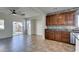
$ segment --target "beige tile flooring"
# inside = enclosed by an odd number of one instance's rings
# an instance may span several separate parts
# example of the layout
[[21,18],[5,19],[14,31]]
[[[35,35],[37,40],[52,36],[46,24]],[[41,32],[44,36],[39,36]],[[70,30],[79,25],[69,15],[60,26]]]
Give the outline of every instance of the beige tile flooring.
[[75,50],[75,45],[73,45],[65,43],[55,41],[51,40],[46,40],[48,39],[44,40],[39,36],[32,36],[33,46],[32,45],[33,49],[32,51],[43,52],[74,52]]

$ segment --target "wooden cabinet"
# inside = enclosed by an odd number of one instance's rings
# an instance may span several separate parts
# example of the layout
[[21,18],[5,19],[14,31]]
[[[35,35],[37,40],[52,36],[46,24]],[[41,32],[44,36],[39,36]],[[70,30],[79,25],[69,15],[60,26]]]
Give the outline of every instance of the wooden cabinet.
[[50,25],[50,16],[46,16],[46,24],[47,26]]
[[45,32],[45,38],[47,39],[54,40],[54,32],[51,30],[46,29]]
[[53,31],[48,33],[51,34],[49,36],[51,40],[54,40],[54,32]]
[[45,38],[48,39],[49,39],[49,35],[48,37],[49,33],[48,30],[45,30]]
[[55,39],[53,40],[60,41],[61,41],[61,31],[54,31],[54,35]]
[[68,12],[70,13],[66,13],[65,16],[65,21],[66,25],[74,25],[75,15],[75,13],[73,12]]
[[52,21],[52,25],[57,25],[57,15],[53,15],[53,19],[52,20],[50,19]]
[[57,25],[65,25],[65,15],[63,14],[59,14],[57,17]]
[[69,43],[70,37],[70,32],[62,31],[57,31],[53,30],[55,31],[47,29],[45,31],[45,38],[51,40],[59,41],[67,43]]
[[68,32],[62,31],[61,34],[61,41],[68,43],[69,43],[70,39],[69,41],[70,37],[70,32]]
[[74,25],[75,16],[75,12],[74,11],[72,12],[67,12],[58,14],[50,15],[46,17],[46,22],[47,26],[54,25]]
[[56,20],[54,15],[51,15],[50,18],[50,25],[52,25],[56,24]]

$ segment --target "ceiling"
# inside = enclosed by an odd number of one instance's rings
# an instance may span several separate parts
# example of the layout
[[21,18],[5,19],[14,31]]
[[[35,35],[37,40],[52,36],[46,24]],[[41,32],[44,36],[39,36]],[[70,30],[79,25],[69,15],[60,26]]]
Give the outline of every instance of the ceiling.
[[40,7],[39,9],[46,13],[46,14],[55,12],[65,10],[73,8],[74,7],[42,7],[44,8]]
[[26,14],[23,16],[27,17],[31,17],[36,16],[42,14],[46,14],[60,11],[70,9],[74,7],[0,7],[0,12],[4,12],[6,14],[11,14],[11,11],[8,9],[15,9],[17,13],[17,14],[21,15],[22,14]]

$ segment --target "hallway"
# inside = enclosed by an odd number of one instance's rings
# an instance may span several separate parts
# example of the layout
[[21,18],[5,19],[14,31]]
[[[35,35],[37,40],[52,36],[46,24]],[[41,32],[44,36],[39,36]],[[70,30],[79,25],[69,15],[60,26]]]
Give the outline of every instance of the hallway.
[[54,41],[48,40],[44,40],[40,37],[42,36],[32,36],[22,35],[18,35],[20,36],[15,36],[11,38],[4,39],[0,40],[0,52],[74,52],[75,50],[75,46],[73,45],[68,44]]

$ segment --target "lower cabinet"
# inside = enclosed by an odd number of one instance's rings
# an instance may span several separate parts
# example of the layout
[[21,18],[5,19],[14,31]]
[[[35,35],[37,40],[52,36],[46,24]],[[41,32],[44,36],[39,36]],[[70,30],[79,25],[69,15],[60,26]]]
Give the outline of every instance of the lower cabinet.
[[65,31],[61,32],[61,41],[64,42],[69,43],[70,41],[70,32],[66,32]]
[[62,31],[54,31],[54,40],[59,41],[61,41],[61,34],[60,36],[61,32]]
[[45,30],[45,38],[47,39],[54,40],[54,32],[51,30],[47,30],[49,29]]
[[59,41],[69,43],[70,37],[70,32],[62,31],[57,31],[53,30],[55,31],[47,29],[45,31],[45,38],[51,40]]
[[49,34],[49,38],[52,40],[54,40],[54,32],[50,32]]

